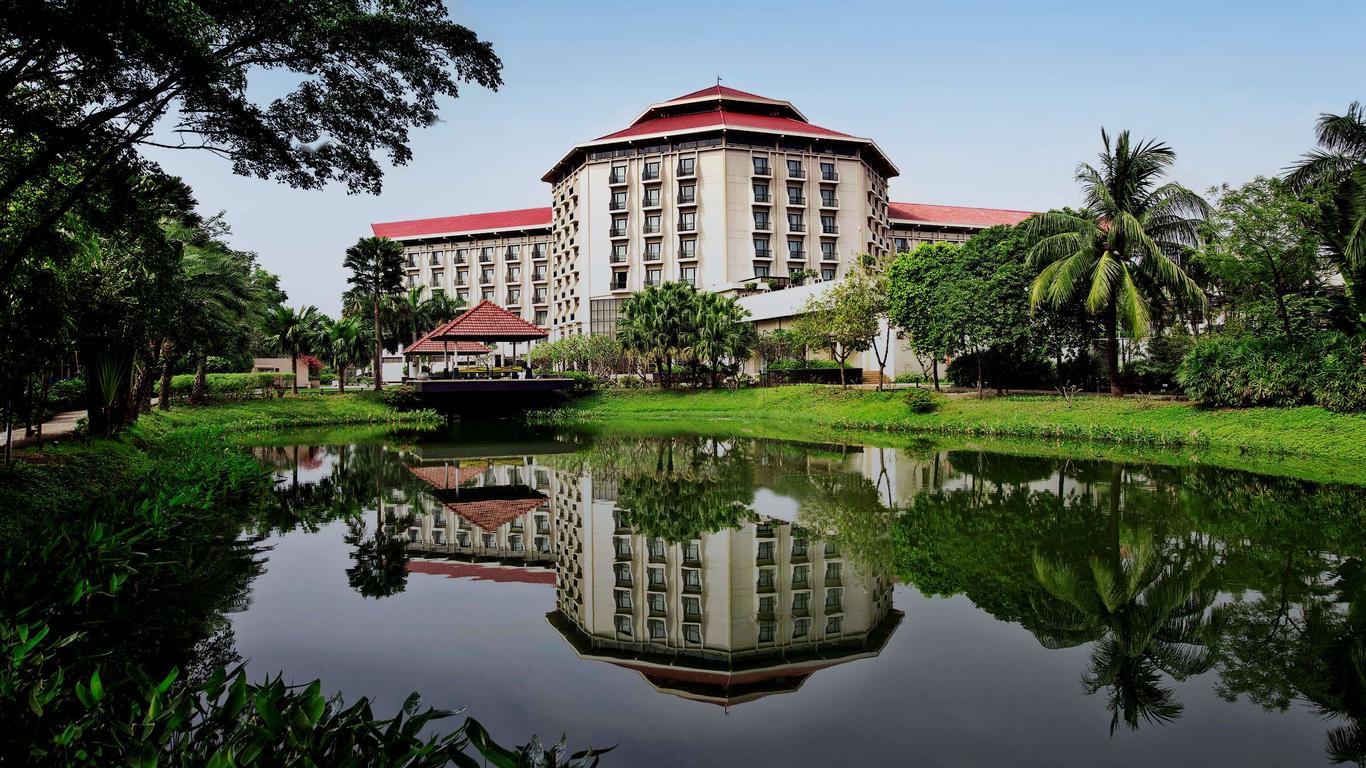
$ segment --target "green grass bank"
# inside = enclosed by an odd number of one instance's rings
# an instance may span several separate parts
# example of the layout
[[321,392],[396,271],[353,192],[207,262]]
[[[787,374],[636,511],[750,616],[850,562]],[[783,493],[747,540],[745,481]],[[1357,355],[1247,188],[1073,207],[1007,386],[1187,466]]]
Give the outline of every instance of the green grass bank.
[[[1139,398],[1077,397],[1070,403],[1059,397],[1020,396],[980,399],[970,396],[943,397],[936,413],[915,414],[904,404],[904,390],[880,392],[808,385],[726,391],[664,392],[653,390],[604,391],[590,394],[562,409],[534,416],[534,420],[550,423],[667,424],[687,429],[704,429],[713,426],[793,439],[832,440],[834,433],[884,433],[1063,441],[1084,441],[1164,449],[1192,449],[1242,457],[1261,463],[1280,456],[1326,461],[1348,467],[1366,464],[1366,415],[1338,414],[1316,407],[1203,410],[1184,403]],[[1366,469],[1356,474],[1366,480]]]

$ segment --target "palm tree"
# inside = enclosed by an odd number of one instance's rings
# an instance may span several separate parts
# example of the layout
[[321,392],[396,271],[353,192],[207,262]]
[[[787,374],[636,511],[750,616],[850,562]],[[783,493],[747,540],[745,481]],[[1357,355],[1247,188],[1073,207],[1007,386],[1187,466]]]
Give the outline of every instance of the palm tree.
[[648,362],[654,361],[661,386],[670,387],[673,363],[687,353],[694,341],[696,329],[696,289],[689,284],[671,281],[661,286],[651,286],[633,295],[623,303],[618,319],[618,335],[625,350],[639,354]]
[[1353,102],[1344,115],[1322,114],[1316,125],[1316,138],[1320,148],[1305,154],[1291,169],[1285,179],[1296,193],[1321,192],[1316,214],[1309,223],[1324,241],[1343,278],[1345,292],[1358,316],[1358,323],[1366,327],[1366,232],[1366,110],[1360,102]]
[[711,385],[714,389],[718,383],[718,374],[723,362],[729,360],[733,364],[738,365],[748,358],[756,337],[752,324],[746,321],[749,312],[738,305],[734,298],[712,293],[699,292],[694,296],[695,328],[688,351],[694,359],[706,363],[710,369]]
[[345,251],[344,265],[351,273],[347,281],[360,294],[368,298],[373,314],[374,352],[374,389],[379,392],[383,387],[382,360],[383,338],[381,326],[381,305],[387,297],[401,290],[404,265],[404,252],[401,243],[382,237],[369,237],[360,239]]
[[1029,253],[1029,265],[1041,270],[1031,286],[1031,304],[1060,308],[1083,295],[1087,311],[1100,317],[1107,340],[1107,370],[1112,394],[1123,395],[1119,374],[1118,335],[1122,324],[1136,339],[1149,331],[1152,305],[1170,302],[1205,305],[1205,294],[1180,266],[1182,253],[1199,242],[1198,222],[1207,216],[1210,207],[1200,196],[1175,182],[1159,183],[1176,159],[1171,147],[1149,139],[1132,145],[1128,131],[1121,132],[1112,146],[1108,133],[1102,130],[1103,149],[1098,169],[1086,163],[1079,164],[1075,177],[1082,187],[1086,206],[1080,211],[1053,211],[1030,217],[1025,230],[1036,241]]
[[[160,385],[160,408],[166,411],[170,407],[171,354],[178,347],[189,350],[195,361],[195,377],[190,402],[201,402],[204,396],[207,358],[210,352],[228,352],[243,349],[249,345],[252,324],[259,300],[258,292],[253,284],[249,260],[243,254],[230,250],[219,241],[189,242],[183,244],[182,272],[183,278],[179,309],[162,347],[163,373]],[[173,238],[177,232],[167,232]]]
[[291,392],[297,395],[297,366],[298,356],[305,353],[314,347],[318,336],[319,313],[316,307],[310,305],[299,309],[282,306],[277,307],[265,318],[265,333],[267,340],[277,346],[291,358]]
[[328,356],[333,366],[337,371],[339,393],[345,394],[346,374],[347,366],[360,363],[365,359],[369,346],[369,336],[366,328],[358,317],[343,317],[336,320],[323,317],[321,347]]

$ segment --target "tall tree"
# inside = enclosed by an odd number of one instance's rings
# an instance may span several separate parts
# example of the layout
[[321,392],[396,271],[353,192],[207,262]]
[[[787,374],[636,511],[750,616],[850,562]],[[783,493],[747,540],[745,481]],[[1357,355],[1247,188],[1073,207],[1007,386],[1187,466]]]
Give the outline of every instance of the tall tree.
[[316,307],[310,305],[299,309],[282,306],[276,308],[266,319],[264,326],[268,339],[291,358],[291,392],[297,395],[297,367],[299,355],[309,352],[316,344],[319,334],[320,315]]
[[346,370],[348,366],[361,363],[366,357],[369,351],[369,333],[358,317],[345,317],[334,320],[324,317],[321,323],[321,333],[322,351],[326,355],[337,372],[339,393],[345,394]]
[[738,374],[740,367],[749,356],[755,342],[755,332],[752,324],[747,321],[749,312],[739,305],[734,298],[707,292],[697,292],[694,297],[696,325],[689,351],[694,359],[706,365],[710,373],[711,387],[716,388],[722,366],[729,360],[731,369]]
[[1205,305],[1204,293],[1181,267],[1184,252],[1200,243],[1199,223],[1208,214],[1208,206],[1200,196],[1175,182],[1160,183],[1176,159],[1173,149],[1152,139],[1132,143],[1128,131],[1121,132],[1112,145],[1110,135],[1103,129],[1099,169],[1083,162],[1074,176],[1083,190],[1084,208],[1077,213],[1052,211],[1030,217],[1025,230],[1037,241],[1028,254],[1031,266],[1040,270],[1031,287],[1031,304],[1062,307],[1079,295],[1086,295],[1086,309],[1100,318],[1107,342],[1107,368],[1111,391],[1115,396],[1123,395],[1119,369],[1119,334],[1121,326],[1136,338],[1148,333],[1154,303]]
[[1308,196],[1318,191],[1315,207],[1307,219],[1323,239],[1332,260],[1342,276],[1345,292],[1355,311],[1358,328],[1366,328],[1366,110],[1360,102],[1353,102],[1344,115],[1322,114],[1316,125],[1316,137],[1320,148],[1307,153],[1291,170],[1285,179],[1292,189]]
[[960,245],[947,243],[920,245],[912,252],[900,254],[889,269],[888,306],[890,320],[907,335],[911,347],[919,354],[930,358],[935,388],[939,389],[940,381],[938,371],[939,362],[956,353],[961,337],[960,328],[967,319],[967,298],[962,291],[961,262],[956,258]]
[[382,355],[383,345],[383,336],[381,324],[381,305],[392,295],[401,290],[404,266],[403,246],[395,241],[381,237],[369,237],[360,239],[345,251],[344,265],[350,272],[348,282],[357,293],[366,297],[371,305],[373,316],[374,348],[374,391],[380,391],[383,387]]
[[856,278],[847,279],[833,286],[823,294],[808,298],[793,328],[807,347],[829,351],[839,365],[841,386],[847,386],[846,367],[848,359],[855,353],[868,350],[877,336],[881,297],[870,282]]
[[[15,201],[41,189],[29,215],[0,228],[0,281],[6,281],[19,260],[95,187],[111,184],[127,192],[135,183],[122,169],[138,164],[137,149],[146,146],[208,151],[229,160],[237,174],[274,179],[305,189],[340,181],[351,191],[379,192],[382,176],[379,152],[398,165],[410,161],[409,131],[435,123],[439,97],[456,97],[463,82],[498,88],[501,64],[489,44],[449,18],[440,0],[300,0],[288,3],[259,2],[219,3],[197,0],[175,3],[17,0],[0,17],[0,135],[8,136],[0,185],[0,209],[11,210]],[[250,73],[264,69],[295,74],[294,88],[263,104],[248,86]]]

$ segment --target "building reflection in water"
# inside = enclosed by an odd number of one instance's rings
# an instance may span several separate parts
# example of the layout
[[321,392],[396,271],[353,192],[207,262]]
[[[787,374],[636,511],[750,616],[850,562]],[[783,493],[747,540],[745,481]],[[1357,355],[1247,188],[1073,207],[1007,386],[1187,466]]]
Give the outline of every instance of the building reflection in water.
[[749,511],[735,526],[674,541],[646,534],[630,523],[617,501],[617,479],[612,472],[565,469],[555,456],[486,455],[421,459],[407,468],[422,488],[394,507],[394,518],[406,526],[410,571],[489,580],[555,584],[556,608],[546,618],[582,658],[606,661],[635,671],[658,690],[697,701],[733,706],[775,693],[796,691],[815,670],[878,655],[903,617],[892,605],[892,579],[845,555],[837,538],[815,536],[793,519]]

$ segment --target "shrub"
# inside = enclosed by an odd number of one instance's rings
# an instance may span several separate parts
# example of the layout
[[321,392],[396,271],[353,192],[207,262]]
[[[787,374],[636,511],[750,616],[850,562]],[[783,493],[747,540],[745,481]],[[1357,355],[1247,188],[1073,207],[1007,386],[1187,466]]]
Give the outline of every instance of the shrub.
[[[993,352],[986,352],[982,365],[983,385],[988,388],[1011,389],[1036,389],[1049,386],[1053,380],[1053,370],[1047,361],[1024,353],[1008,351],[999,355]],[[978,353],[968,353],[954,358],[947,368],[946,377],[954,386],[967,387],[977,387],[977,365]]]
[[1285,340],[1238,334],[1208,337],[1196,343],[1178,368],[1177,381],[1195,404],[1207,407],[1288,406],[1315,404],[1337,411],[1366,411],[1366,362],[1363,358],[1362,341],[1338,334],[1322,334],[1294,349]]
[[593,374],[583,371],[566,371],[557,375],[571,379],[574,383],[574,391],[586,392],[594,389],[599,385],[599,380]]
[[49,411],[54,413],[58,412],[84,409],[86,405],[86,384],[83,378],[76,377],[52,383],[49,388],[48,395],[48,405]]
[[1144,392],[1157,392],[1177,389],[1176,373],[1182,361],[1194,345],[1194,338],[1186,333],[1169,333],[1156,336],[1148,341],[1144,356],[1135,360],[1123,369],[1122,376],[1125,388]]
[[327,372],[323,372],[319,374],[318,381],[323,385],[330,385],[336,382],[337,377],[335,373]]
[[895,383],[919,384],[928,381],[927,375],[920,373],[908,373],[898,374],[895,379]]
[[421,406],[419,398],[415,389],[408,385],[393,387],[387,387],[381,391],[379,397],[380,401],[392,408],[402,411],[418,410]]
[[906,391],[904,398],[906,404],[913,414],[929,414],[937,410],[940,404],[939,400],[929,389],[917,387]]
[[[287,372],[262,372],[251,373],[207,374],[205,392],[208,399],[244,399],[258,396],[269,397],[272,393],[288,388],[291,374]],[[172,377],[171,392],[173,397],[188,397],[193,389],[194,374],[183,374]]]

